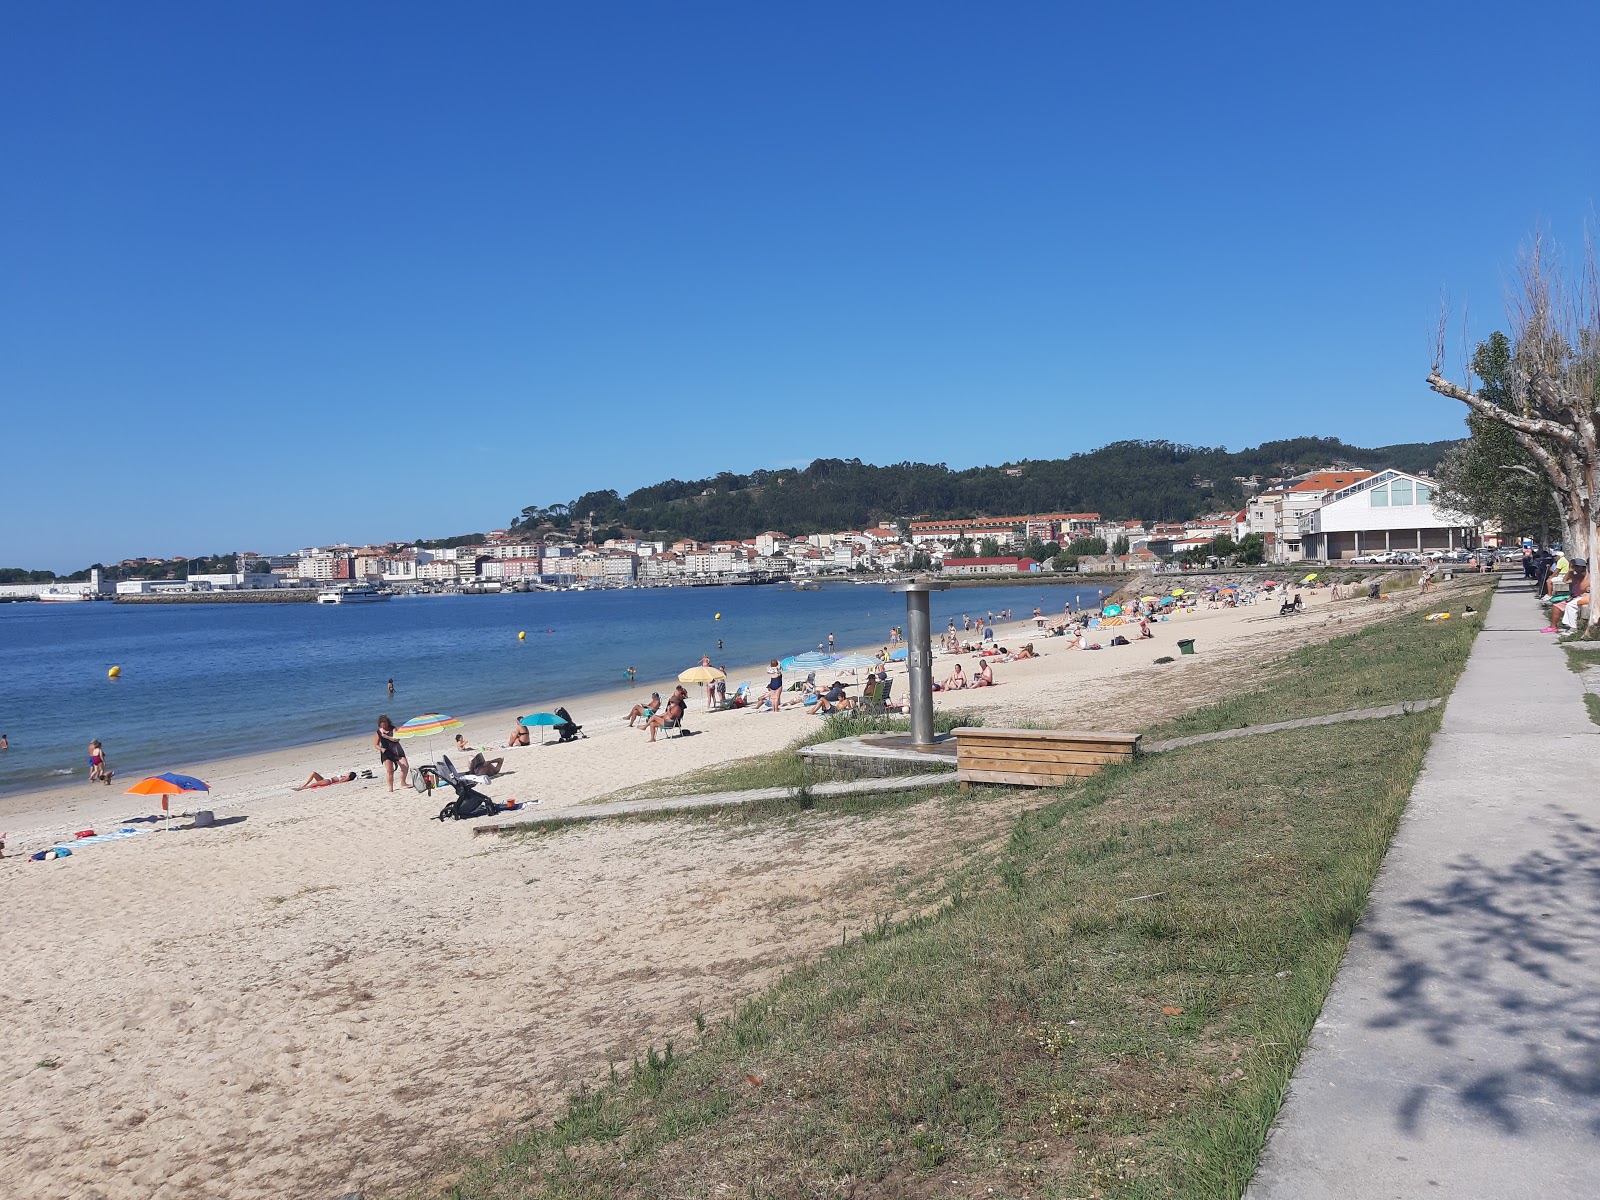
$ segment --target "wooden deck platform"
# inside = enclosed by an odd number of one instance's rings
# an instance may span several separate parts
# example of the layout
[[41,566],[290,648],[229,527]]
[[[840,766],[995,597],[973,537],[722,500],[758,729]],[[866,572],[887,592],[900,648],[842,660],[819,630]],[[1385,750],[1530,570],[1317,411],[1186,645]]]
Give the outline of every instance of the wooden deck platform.
[[958,778],[963,783],[992,783],[1038,787],[1057,786],[1102,770],[1106,765],[1131,761],[1139,751],[1140,734],[992,728],[962,728],[954,730]]

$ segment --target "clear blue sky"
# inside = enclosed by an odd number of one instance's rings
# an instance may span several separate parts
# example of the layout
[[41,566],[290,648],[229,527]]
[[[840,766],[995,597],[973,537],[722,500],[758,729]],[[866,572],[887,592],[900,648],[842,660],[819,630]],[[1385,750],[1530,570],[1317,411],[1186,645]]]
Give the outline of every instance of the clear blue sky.
[[1422,387],[1441,289],[1469,302],[1478,334],[1502,322],[1504,285],[1519,244],[1539,220],[1574,248],[1600,191],[1600,75],[1593,65],[1600,6],[1562,1],[1524,12],[1478,4],[1265,5],[867,4],[414,4],[10,4],[0,16],[0,386],[7,501],[0,564],[72,569],[96,559],[442,535],[503,524],[526,504],[569,500],[583,490],[842,456],[971,464],[1067,454],[1130,435],[1236,447],[1279,436],[1326,433],[1364,444],[1456,436],[1461,414]]

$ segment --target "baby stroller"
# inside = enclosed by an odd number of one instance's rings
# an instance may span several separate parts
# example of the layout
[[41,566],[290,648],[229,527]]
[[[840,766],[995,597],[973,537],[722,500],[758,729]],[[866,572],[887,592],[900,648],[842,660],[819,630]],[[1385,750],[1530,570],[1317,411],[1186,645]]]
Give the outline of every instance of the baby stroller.
[[450,819],[461,820],[499,812],[500,808],[491,798],[476,789],[473,782],[480,777],[465,777],[456,770],[447,756],[443,756],[435,769],[439,783],[451,787],[456,796],[442,808],[436,819],[442,821]]
[[554,715],[561,719],[561,723],[552,727],[554,732],[560,736],[557,744],[565,743],[586,736],[581,733],[582,726],[575,723],[565,708],[559,707],[554,710]]

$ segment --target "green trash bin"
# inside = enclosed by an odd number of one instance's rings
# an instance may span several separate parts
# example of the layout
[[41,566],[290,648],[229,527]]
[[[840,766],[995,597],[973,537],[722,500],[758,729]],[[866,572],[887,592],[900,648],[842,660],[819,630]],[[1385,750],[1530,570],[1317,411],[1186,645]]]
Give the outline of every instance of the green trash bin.
[[1182,639],[1177,642],[1180,655],[1192,655],[1195,651],[1195,644],[1194,639]]

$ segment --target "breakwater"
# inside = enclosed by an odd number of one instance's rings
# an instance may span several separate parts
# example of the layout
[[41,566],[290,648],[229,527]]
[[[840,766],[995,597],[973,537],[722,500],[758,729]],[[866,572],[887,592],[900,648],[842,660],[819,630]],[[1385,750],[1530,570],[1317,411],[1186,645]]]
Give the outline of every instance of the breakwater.
[[195,592],[181,593],[177,592],[133,595],[118,595],[115,599],[116,604],[150,605],[175,604],[250,604],[273,603],[305,603],[315,601],[317,592],[311,589],[257,590]]

